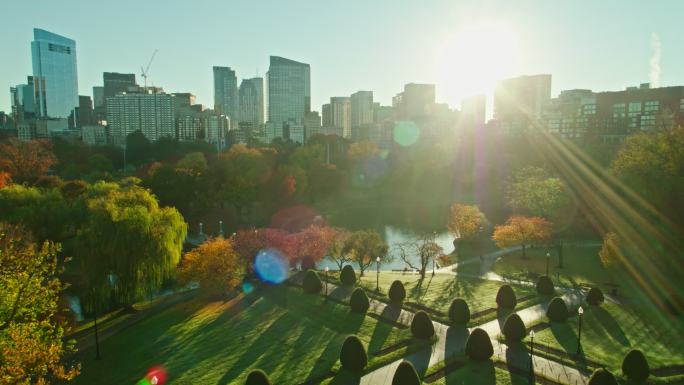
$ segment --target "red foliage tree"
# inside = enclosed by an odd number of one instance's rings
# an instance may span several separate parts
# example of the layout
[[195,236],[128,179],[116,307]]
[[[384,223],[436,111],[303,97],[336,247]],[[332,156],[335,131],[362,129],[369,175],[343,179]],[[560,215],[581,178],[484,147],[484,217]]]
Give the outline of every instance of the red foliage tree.
[[52,146],[50,142],[44,140],[22,141],[15,139],[10,139],[8,142],[0,144],[0,171],[8,173],[15,182],[20,183],[28,182],[32,183],[48,171],[50,167],[56,163],[57,159],[52,151]]

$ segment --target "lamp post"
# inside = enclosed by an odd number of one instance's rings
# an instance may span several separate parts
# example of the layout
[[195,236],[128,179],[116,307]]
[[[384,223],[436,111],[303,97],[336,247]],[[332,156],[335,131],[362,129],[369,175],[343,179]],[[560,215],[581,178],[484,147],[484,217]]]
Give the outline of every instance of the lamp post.
[[201,221],[199,224],[199,235],[202,236],[203,234],[203,224]]
[[530,363],[529,382],[530,384],[534,384],[535,380],[534,371],[533,357],[534,341],[534,330],[531,330],[529,334],[531,343],[530,344]]
[[578,316],[579,314],[578,323],[578,332],[577,347],[577,351],[576,353],[579,357],[581,350],[581,335],[582,319],[584,311],[584,309],[580,306],[578,309]]
[[376,272],[376,292],[379,292],[379,271],[380,261],[380,257],[376,257],[376,267],[377,265]]
[[223,229],[222,224],[223,224],[222,220],[219,220],[219,233],[222,237],[223,235]]
[[549,268],[550,258],[550,254],[548,251],[546,254],[546,276],[549,276]]
[[328,297],[328,275],[329,267],[326,266],[324,270],[325,272],[325,300],[327,303]]

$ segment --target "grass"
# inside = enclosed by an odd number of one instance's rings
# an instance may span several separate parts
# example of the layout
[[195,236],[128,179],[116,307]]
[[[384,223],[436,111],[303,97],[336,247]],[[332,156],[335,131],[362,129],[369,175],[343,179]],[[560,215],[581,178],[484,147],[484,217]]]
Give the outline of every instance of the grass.
[[478,361],[465,360],[465,365],[451,372],[444,377],[439,379],[432,383],[436,385],[468,385],[472,384],[491,385],[524,385],[528,384],[528,378],[517,374],[512,373],[507,370],[496,367],[492,361],[476,362]]
[[[499,287],[504,283],[473,278],[465,278],[447,274],[437,274],[433,277],[430,273],[422,280],[419,275],[411,274],[381,272],[379,282],[381,299],[388,301],[387,293],[392,282],[399,279],[404,284],[407,295],[406,301],[415,302],[440,311],[446,315],[452,300],[459,297],[466,300],[470,308],[471,314],[490,308],[496,308],[495,298]],[[375,272],[370,272],[360,279],[360,285],[368,291],[374,291],[376,286],[376,276]],[[521,297],[536,293],[535,288],[522,286],[514,286],[517,296]],[[473,321],[480,323],[485,319]],[[524,306],[530,305],[526,301]],[[493,313],[494,319],[497,314]]]
[[91,348],[80,355],[83,365],[82,374],[75,380],[74,384],[117,384],[134,383],[143,377],[148,368],[155,365],[163,365],[169,373],[169,384],[197,384],[201,383],[222,384],[242,383],[250,369],[260,368],[266,371],[274,383],[300,383],[310,380],[321,380],[338,366],[339,351],[346,335],[357,334],[369,350],[369,366],[382,365],[397,358],[394,354],[378,357],[371,353],[410,337],[410,331],[393,328],[389,324],[349,312],[348,307],[330,302],[323,304],[321,297],[302,294],[300,289],[284,286],[266,288],[248,296],[232,308],[221,302],[205,302],[193,300],[176,305],[121,331],[101,344],[102,360],[96,361]]
[[[582,350],[587,358],[604,364],[613,371],[620,371],[623,357],[632,348],[640,349],[646,356],[651,368],[680,364],[684,361],[684,351],[681,347],[684,343],[684,316],[667,318],[662,312],[626,305],[622,305],[606,302],[600,307],[585,307],[582,329]],[[569,319],[566,323],[554,324],[549,328],[535,334],[535,341],[560,349],[573,355],[577,349],[578,320],[576,316]]]

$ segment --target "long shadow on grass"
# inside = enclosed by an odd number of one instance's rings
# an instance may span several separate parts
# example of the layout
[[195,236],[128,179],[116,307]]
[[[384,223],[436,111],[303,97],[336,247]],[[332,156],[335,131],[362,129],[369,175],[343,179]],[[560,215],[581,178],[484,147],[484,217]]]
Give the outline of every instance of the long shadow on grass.
[[447,358],[464,351],[466,342],[468,337],[470,333],[468,328],[464,325],[452,325],[447,330],[445,345],[445,358]]
[[530,366],[530,354],[529,350],[526,345],[519,341],[513,342],[507,340],[506,357],[506,364],[509,372],[513,372],[516,368],[519,370],[529,370]]
[[[393,327],[389,322],[378,321],[375,326],[373,333],[370,339],[367,351],[371,355],[382,348],[392,331]],[[401,313],[401,307],[390,303],[389,305],[385,306],[381,314],[380,313],[381,318],[391,321],[393,323],[397,321]]]
[[630,342],[623,330],[613,316],[606,310],[602,307],[596,306],[591,306],[591,312],[603,327],[610,336],[615,340],[624,346],[629,346]]
[[573,329],[568,322],[556,323],[558,322],[551,322],[550,328],[554,336],[559,344],[567,353],[572,355],[576,353],[577,349],[577,335]]
[[430,358],[432,354],[432,350],[435,346],[429,346],[410,355],[404,358],[406,360],[411,362],[416,370],[420,378],[423,378],[429,366]]
[[506,308],[497,308],[497,320],[499,328],[499,333],[496,334],[500,334],[502,330],[506,320],[509,315],[515,312],[515,310],[514,309]]
[[336,362],[338,358],[341,345],[338,339],[334,339],[329,342],[324,350],[320,355],[318,359],[313,366],[304,383],[308,383],[313,380],[321,378],[324,374],[329,372]]
[[457,370],[446,377],[445,382],[446,385],[469,385],[473,384],[482,385],[496,385],[496,376],[494,364],[491,360],[488,360],[483,362],[473,361],[468,361],[465,367]]
[[342,286],[338,286],[330,292],[330,297],[339,301],[341,301],[346,302],[355,288],[354,286],[348,286],[340,285]]
[[330,383],[330,385],[356,385],[360,384],[360,378],[361,378],[360,374],[354,373],[349,372],[345,370],[340,370],[335,376]]

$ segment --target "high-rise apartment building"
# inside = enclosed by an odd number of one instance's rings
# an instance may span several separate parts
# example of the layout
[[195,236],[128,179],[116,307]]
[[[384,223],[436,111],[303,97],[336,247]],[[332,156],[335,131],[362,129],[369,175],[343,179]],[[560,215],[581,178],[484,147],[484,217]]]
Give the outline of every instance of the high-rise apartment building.
[[155,141],[163,137],[175,137],[175,96],[163,92],[157,89],[149,89],[141,88],[136,91],[117,94],[107,99],[106,104],[108,126],[113,143],[118,144],[124,143],[125,137],[129,134],[139,130],[151,141]]
[[345,138],[351,138],[352,134],[351,117],[351,101],[350,97],[330,97],[331,126],[342,130],[342,136]]
[[238,90],[236,72],[229,67],[225,67],[213,66],[214,88],[214,110],[221,114],[226,115],[233,121],[238,121]]
[[36,115],[43,118],[68,118],[78,104],[78,90],[77,71],[76,44],[74,40],[40,29],[34,29],[34,39],[31,43],[33,75],[36,94]]
[[350,98],[351,106],[351,127],[356,128],[367,125],[372,124],[374,120],[373,115],[374,110],[373,95],[373,91],[359,91],[352,94]]
[[251,123],[258,126],[263,124],[265,120],[264,106],[264,85],[263,78],[257,77],[255,78],[247,79],[243,79],[239,88],[239,122],[244,122]]
[[541,118],[544,110],[550,102],[551,94],[551,83],[552,79],[551,75],[543,74],[541,75],[523,76],[502,80],[497,83],[494,95],[494,118],[498,123],[501,128],[507,131],[523,129],[527,129],[532,122]]
[[[271,56],[270,61],[269,70],[267,74],[268,106],[268,121],[273,124],[283,126],[292,122],[303,125],[305,114],[310,111],[311,107],[310,76],[310,65],[292,60],[276,56]],[[283,131],[276,128],[274,132],[277,133]]]
[[322,113],[322,127],[332,127],[332,114],[331,105],[332,104],[328,103],[327,104],[323,104],[321,109]]

